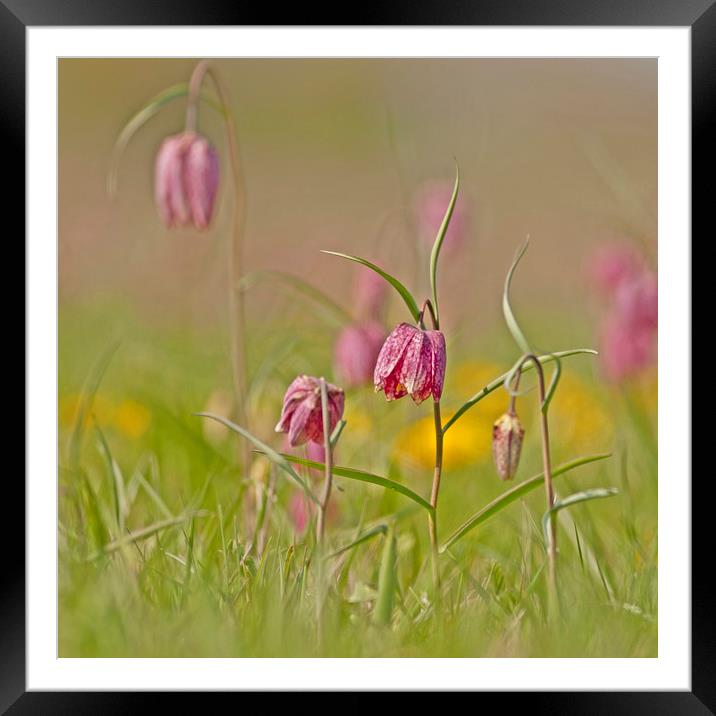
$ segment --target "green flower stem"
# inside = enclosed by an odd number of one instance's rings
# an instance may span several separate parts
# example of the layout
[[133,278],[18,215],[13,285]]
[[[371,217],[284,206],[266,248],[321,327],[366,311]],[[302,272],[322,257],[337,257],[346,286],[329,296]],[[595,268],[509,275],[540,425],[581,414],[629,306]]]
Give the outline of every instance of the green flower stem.
[[324,598],[327,591],[326,576],[326,567],[324,563],[325,549],[325,528],[326,512],[331,493],[332,482],[333,446],[331,440],[327,388],[325,379],[321,376],[320,381],[321,404],[323,425],[325,458],[324,469],[324,482],[323,491],[318,508],[318,514],[316,528],[316,536],[318,556],[317,575],[318,584],[316,592],[316,607],[317,641],[320,650],[324,642],[323,615]]
[[[440,578],[438,562],[439,549],[437,526],[437,506],[442,473],[444,436],[442,425],[440,402],[435,399],[433,403],[434,411],[435,439],[435,463],[430,502],[431,510],[428,515],[429,536],[431,547],[431,561],[433,581],[435,590],[435,599],[439,601],[440,585]],[[428,309],[434,329],[439,331],[439,320],[430,299],[426,299],[419,314],[418,322],[421,329],[425,330],[424,316],[426,309]]]
[[435,463],[430,502],[432,509],[428,514],[431,549],[431,560],[434,586],[436,591],[436,599],[439,595],[440,580],[438,561],[437,506],[442,473],[443,453],[443,432],[441,428],[441,413],[439,401],[434,401],[434,415],[436,447],[435,452]]
[[320,378],[321,403],[323,424],[325,460],[324,467],[324,480],[323,493],[320,499],[319,510],[317,522],[317,544],[322,545],[324,540],[325,526],[325,516],[332,489],[333,446],[331,442],[329,413],[328,406],[327,388],[325,378]]
[[[207,59],[197,63],[190,80],[186,117],[186,130],[194,132],[196,128],[200,91],[204,79],[208,74],[214,85],[222,108],[235,196],[234,195],[232,237],[228,244],[228,298],[231,365],[235,400],[234,416],[237,423],[249,429],[246,400],[248,385],[248,373],[245,353],[246,339],[246,321],[243,291],[239,289],[242,271],[246,210],[246,193],[235,120],[231,109],[227,91],[219,75]],[[244,442],[243,462],[245,471],[250,467],[251,448]]]
[[557,551],[556,530],[556,523],[553,512],[554,502],[554,496],[551,461],[547,410],[543,409],[547,400],[547,393],[543,366],[539,358],[531,353],[526,353],[517,364],[517,375],[518,377],[525,363],[530,362],[534,365],[537,372],[538,384],[538,392],[540,403],[540,417],[542,452],[545,491],[549,521],[548,559],[549,565],[550,603],[555,606],[556,588],[556,555]]

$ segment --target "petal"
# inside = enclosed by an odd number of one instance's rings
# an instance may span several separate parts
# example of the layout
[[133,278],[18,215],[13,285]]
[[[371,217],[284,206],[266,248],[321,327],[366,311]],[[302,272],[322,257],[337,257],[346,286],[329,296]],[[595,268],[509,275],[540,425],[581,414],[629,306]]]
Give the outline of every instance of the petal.
[[431,390],[434,400],[440,400],[442,393],[444,381],[446,365],[446,348],[444,335],[439,331],[431,330],[426,332],[431,345],[431,372],[432,376],[431,383]]
[[376,386],[382,387],[382,381],[394,371],[402,357],[409,342],[415,335],[420,333],[419,329],[406,323],[401,323],[390,334],[383,345],[377,359],[374,374],[374,382]]
[[[407,395],[407,391],[404,385],[400,382],[395,374],[394,374],[384,379],[383,389],[384,389],[386,399],[389,401],[399,399]],[[379,391],[379,388],[375,389]]]
[[424,331],[418,331],[413,338],[408,346],[398,375],[400,380],[404,384],[407,391],[416,404],[420,404],[430,394],[431,388],[432,365],[431,354],[431,344]]
[[203,230],[207,228],[211,220],[219,179],[219,163],[217,153],[206,139],[202,137],[196,137],[188,149],[184,161],[183,176],[184,184],[194,226],[199,230]]
[[189,213],[183,183],[183,161],[186,145],[186,135],[180,134],[168,138],[163,141],[158,152],[155,165],[155,200],[162,220],[167,228],[177,225],[183,225],[188,221]]
[[315,426],[312,422],[312,413],[316,410],[310,397],[298,404],[290,419],[288,437],[290,445],[295,447],[308,441],[312,436],[309,432],[313,433]]

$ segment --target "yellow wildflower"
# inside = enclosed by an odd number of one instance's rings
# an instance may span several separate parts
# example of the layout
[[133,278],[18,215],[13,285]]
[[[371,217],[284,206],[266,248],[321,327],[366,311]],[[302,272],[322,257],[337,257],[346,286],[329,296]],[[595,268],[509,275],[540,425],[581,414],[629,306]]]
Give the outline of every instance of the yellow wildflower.
[[151,414],[149,410],[143,405],[131,399],[126,399],[119,404],[114,415],[114,425],[118,430],[131,439],[136,439],[142,436],[147,430],[150,424]]

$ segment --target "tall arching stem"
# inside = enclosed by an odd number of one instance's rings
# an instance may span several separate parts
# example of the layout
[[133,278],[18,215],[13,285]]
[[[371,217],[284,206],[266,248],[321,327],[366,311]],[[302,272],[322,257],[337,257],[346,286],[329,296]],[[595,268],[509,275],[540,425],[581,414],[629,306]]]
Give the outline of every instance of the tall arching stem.
[[[246,321],[243,291],[240,287],[244,257],[244,237],[246,218],[246,191],[235,121],[225,86],[209,60],[203,60],[196,65],[190,80],[186,116],[186,131],[196,131],[200,90],[204,79],[208,75],[212,80],[221,105],[234,190],[234,198],[231,239],[227,242],[228,256],[228,300],[230,351],[234,397],[234,410],[236,422],[249,429],[247,404],[248,376],[246,356]],[[248,443],[244,442],[244,469],[249,470],[251,452]]]

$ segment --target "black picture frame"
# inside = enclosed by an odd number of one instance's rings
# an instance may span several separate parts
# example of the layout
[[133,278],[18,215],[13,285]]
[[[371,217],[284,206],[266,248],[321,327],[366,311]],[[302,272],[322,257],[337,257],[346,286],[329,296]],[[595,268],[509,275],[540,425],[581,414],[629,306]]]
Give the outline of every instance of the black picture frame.
[[[692,114],[692,232],[705,234],[712,221],[713,188],[710,179],[716,165],[716,153],[708,140],[716,123],[716,0],[530,0],[529,4],[513,0],[432,0],[398,0],[391,3],[362,3],[344,17],[328,17],[325,11],[298,3],[281,10],[282,24],[317,25],[393,25],[682,26],[691,28]],[[207,0],[197,3],[175,0],[94,0],[0,0],[0,93],[4,175],[13,179],[4,189],[4,202],[18,222],[18,233],[24,231],[25,219],[20,212],[25,190],[25,31],[28,26],[156,25],[264,25],[277,14],[274,7]],[[508,696],[513,709],[519,700],[532,712],[603,714],[695,714],[716,713],[716,639],[709,586],[714,550],[713,530],[708,528],[713,480],[709,473],[692,480],[692,691],[688,692],[616,692],[516,693],[496,695],[500,700]],[[25,552],[18,548],[14,555],[6,548],[0,572],[0,712],[15,714],[55,713],[92,714],[125,713],[138,707],[152,708],[156,700],[168,694],[37,692],[25,692]],[[3,503],[15,506],[25,503],[24,483],[4,477]],[[6,521],[4,533],[24,534],[24,513],[14,507],[11,528]],[[189,708],[196,695],[182,694],[183,703]],[[480,694],[479,708],[486,708],[484,699],[496,697]],[[709,427],[701,421],[693,426],[702,432]],[[686,482],[692,475],[667,476]]]

